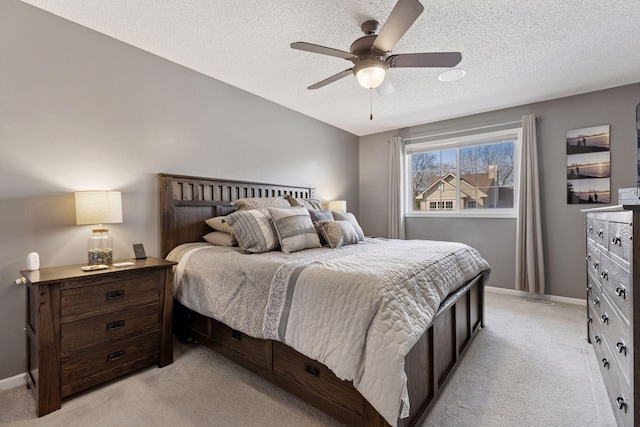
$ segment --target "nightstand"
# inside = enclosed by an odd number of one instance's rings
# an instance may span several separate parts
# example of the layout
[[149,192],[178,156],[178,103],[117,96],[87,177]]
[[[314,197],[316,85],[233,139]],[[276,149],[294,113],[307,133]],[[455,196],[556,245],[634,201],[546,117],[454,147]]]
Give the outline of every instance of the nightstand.
[[162,367],[173,363],[172,322],[172,266],[177,263],[150,257],[142,260],[119,260],[135,262],[133,266],[84,272],[79,265],[49,268],[32,271],[20,271],[27,280],[27,381],[35,396],[37,416],[42,416],[60,408],[62,399],[120,376],[155,363]]

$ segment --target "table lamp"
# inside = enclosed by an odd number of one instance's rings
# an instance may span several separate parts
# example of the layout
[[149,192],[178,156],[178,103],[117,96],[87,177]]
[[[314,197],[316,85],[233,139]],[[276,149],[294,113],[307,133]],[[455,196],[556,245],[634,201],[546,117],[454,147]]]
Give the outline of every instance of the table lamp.
[[92,230],[92,236],[88,242],[88,265],[104,264],[109,266],[113,264],[113,238],[109,236],[109,230],[103,226],[103,224],[112,223],[122,223],[122,210],[121,193],[117,191],[83,191],[79,192],[75,192],[76,220],[76,225],[93,224],[97,224],[97,227]]

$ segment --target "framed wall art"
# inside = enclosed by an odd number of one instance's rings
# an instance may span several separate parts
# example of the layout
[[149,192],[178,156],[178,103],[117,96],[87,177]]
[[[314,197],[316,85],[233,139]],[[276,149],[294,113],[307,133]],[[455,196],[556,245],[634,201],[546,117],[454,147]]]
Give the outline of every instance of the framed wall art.
[[567,204],[579,204],[590,203],[611,204],[610,185],[611,170],[610,159],[610,125],[600,125],[576,129],[568,130],[566,134],[567,170]]

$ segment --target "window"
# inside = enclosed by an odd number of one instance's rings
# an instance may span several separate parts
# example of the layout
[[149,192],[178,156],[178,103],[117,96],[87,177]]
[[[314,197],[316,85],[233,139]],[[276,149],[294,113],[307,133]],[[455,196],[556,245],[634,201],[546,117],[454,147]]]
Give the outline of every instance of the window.
[[407,211],[409,216],[429,215],[433,214],[467,216],[507,216],[512,217],[516,216],[517,196],[518,154],[521,129],[501,131],[467,136],[459,138],[412,144],[406,146],[407,171],[409,175],[407,181],[410,204]]

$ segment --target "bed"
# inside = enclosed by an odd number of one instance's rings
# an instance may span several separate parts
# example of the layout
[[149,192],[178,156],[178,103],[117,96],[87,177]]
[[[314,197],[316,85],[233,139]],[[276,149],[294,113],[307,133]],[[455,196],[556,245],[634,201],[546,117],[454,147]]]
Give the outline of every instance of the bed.
[[[374,338],[391,333],[376,334],[377,327],[345,337],[346,342],[357,341],[359,336],[370,343],[336,358],[337,349],[325,350],[320,330],[304,329],[305,313],[315,309],[313,304],[303,308],[302,303],[281,304],[272,327],[265,308],[263,331],[257,331],[233,318],[211,314],[185,295],[188,291],[182,289],[183,280],[177,280],[173,330],[180,339],[191,339],[203,344],[306,401],[348,425],[371,426],[414,426],[423,421],[474,338],[484,324],[484,286],[490,270],[481,261],[472,261],[473,269],[466,268],[463,285],[443,285],[431,318],[416,316],[411,322],[428,322],[415,330],[408,346]],[[204,220],[234,212],[231,202],[238,199],[288,196],[304,199],[313,197],[313,189],[307,188],[164,174],[160,174],[162,225],[162,255],[167,256],[173,250],[189,255],[177,266],[176,275],[182,277],[188,262],[206,264],[206,256],[237,263],[242,255],[230,248],[216,248],[203,242],[203,236],[211,231]],[[288,257],[275,252],[262,258],[252,255],[242,257],[260,263],[260,271],[290,271],[296,271],[295,295],[314,292],[313,276],[318,283],[341,283],[344,289],[352,282],[366,281],[366,270],[375,269],[376,261],[365,267],[366,261],[389,250],[395,253],[407,245],[412,248],[406,254],[435,250],[422,247],[422,243],[367,238],[359,244],[341,248],[341,252],[325,248],[300,251]],[[407,377],[400,390],[396,376],[385,377],[385,368],[372,369],[385,351],[394,360],[401,354],[401,373]],[[376,326],[372,316],[390,316],[399,310],[382,310],[374,303],[368,303],[356,311],[373,313],[364,321]],[[391,412],[379,393],[400,393],[398,404]],[[331,279],[321,282],[320,268],[335,270]],[[323,295],[310,293],[317,306],[322,306]],[[456,269],[456,262],[447,261],[440,270]],[[353,354],[359,355],[359,348],[364,348],[361,362],[352,362]],[[260,291],[267,294],[267,307],[271,307],[270,289]],[[391,260],[386,268],[396,275],[394,264]],[[282,317],[294,325],[282,328]],[[326,294],[335,294],[341,287],[337,285]],[[453,246],[440,241],[443,250]],[[283,316],[283,305],[292,310]],[[359,318],[349,318],[350,323],[358,324]],[[406,348],[404,352],[396,351],[395,345]],[[395,286],[394,280],[385,280],[390,287]],[[319,323],[332,323],[331,316]],[[394,305],[391,299],[380,306]],[[377,349],[367,358],[370,349]],[[322,316],[320,310],[313,316]],[[354,301],[364,298],[356,296]]]

